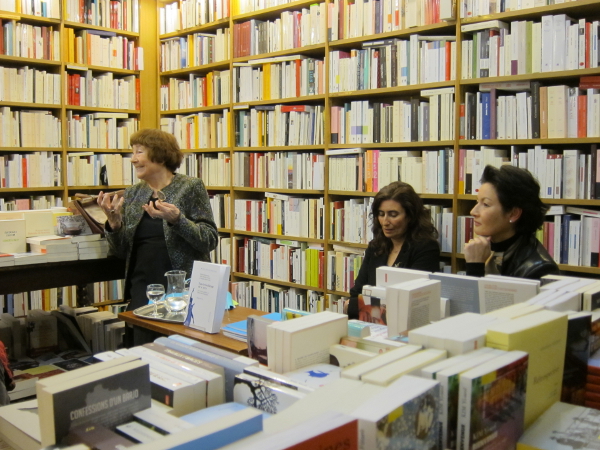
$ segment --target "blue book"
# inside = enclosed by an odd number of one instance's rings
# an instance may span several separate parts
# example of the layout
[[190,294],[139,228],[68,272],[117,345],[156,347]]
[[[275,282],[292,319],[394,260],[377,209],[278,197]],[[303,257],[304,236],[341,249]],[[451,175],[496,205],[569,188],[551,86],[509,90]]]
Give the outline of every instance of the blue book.
[[568,264],[569,242],[569,236],[570,222],[572,219],[572,215],[566,214],[562,216],[561,228],[560,233],[560,259],[559,264]]
[[482,139],[491,139],[491,110],[490,108],[491,94],[488,92],[481,93],[482,111]]
[[[205,450],[215,450],[262,431],[263,427],[263,419],[262,412],[253,408],[245,408],[241,410],[233,412],[224,416],[216,416],[210,420],[192,428],[168,435],[163,438],[148,444],[154,450],[196,450],[200,449]],[[140,450],[145,449],[144,445],[140,445]]]
[[[236,412],[248,409],[256,409],[251,406],[233,402],[229,402],[209,407],[182,416],[179,418],[195,426],[199,426],[214,420],[220,419]],[[264,413],[263,411],[263,419],[268,418],[272,414]]]

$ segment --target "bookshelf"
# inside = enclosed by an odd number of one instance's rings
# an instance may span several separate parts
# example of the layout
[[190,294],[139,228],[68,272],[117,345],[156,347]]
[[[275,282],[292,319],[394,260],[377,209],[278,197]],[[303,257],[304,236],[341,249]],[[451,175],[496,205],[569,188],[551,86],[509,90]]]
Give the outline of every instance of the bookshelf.
[[[78,1],[58,0],[27,5],[17,0],[4,2],[4,10],[0,10],[2,26],[2,49],[0,53],[0,69],[2,76],[0,99],[4,132],[0,144],[0,157],[2,161],[2,188],[0,209],[7,209],[19,203],[18,209],[36,209],[67,204],[70,196],[78,192],[95,193],[124,187],[124,183],[101,184],[97,174],[84,182],[78,182],[72,173],[77,169],[69,162],[78,159],[83,166],[113,155],[128,155],[128,135],[139,127],[153,126],[157,121],[157,100],[155,95],[146,95],[156,87],[156,70],[141,70],[144,61],[148,69],[156,67],[157,55],[153,50],[157,33],[154,21],[157,13],[155,3],[148,0],[136,1],[97,2],[85,9]],[[112,118],[115,112],[128,118]],[[75,79],[81,83],[75,94]],[[139,49],[151,49],[143,55]]]
[[[541,29],[550,16],[566,15],[586,31],[598,28],[600,1],[584,0],[504,12],[479,10],[479,2],[458,1],[456,19],[445,22],[453,3],[441,1],[438,11],[427,2],[412,2],[403,19],[393,14],[393,2],[381,2],[381,12],[376,11],[377,2],[232,2],[232,14],[209,23],[160,34],[160,42],[175,38],[185,39],[194,32],[213,33],[222,28],[230,29],[229,58],[187,69],[160,72],[161,86],[173,86],[173,79],[192,73],[213,83],[207,90],[218,103],[183,109],[163,107],[160,114],[162,129],[183,135],[184,125],[176,125],[176,116],[215,114],[228,122],[217,130],[227,130],[227,139],[221,135],[205,148],[183,146],[186,153],[219,154],[222,170],[230,170],[230,183],[214,182],[214,167],[201,163],[196,174],[204,179],[210,194],[218,196],[218,220],[221,242],[215,258],[233,265],[232,277],[243,301],[263,284],[268,286],[264,303],[275,302],[283,290],[290,289],[290,298],[305,293],[304,307],[314,307],[327,295],[331,303],[346,293],[333,275],[337,263],[327,261],[331,251],[347,258],[340,267],[346,273],[361,266],[351,251],[364,249],[369,240],[368,223],[356,223],[381,185],[365,178],[388,180],[391,174],[373,176],[372,171],[402,162],[422,164],[405,168],[405,175],[431,208],[443,241],[442,259],[454,272],[464,269],[464,256],[458,251],[460,242],[459,216],[467,216],[476,199],[470,187],[465,191],[460,150],[500,149],[496,156],[515,159],[530,149],[561,155],[567,150],[578,149],[587,173],[600,136],[592,124],[584,134],[558,136],[550,123],[551,137],[523,133],[522,127],[497,139],[484,139],[475,116],[473,136],[466,136],[462,107],[471,97],[480,100],[482,83],[538,83],[542,86],[578,87],[580,76],[600,76],[597,58],[587,48],[587,68],[575,69],[576,55],[549,71],[543,70],[541,54],[535,63],[527,62],[541,50]],[[525,47],[516,59],[516,70],[508,70],[496,53],[496,63],[483,78],[477,70],[490,64],[479,62],[472,39],[492,39],[496,46],[498,34],[478,24],[498,20],[506,24],[503,38],[523,32],[522,41],[515,39],[514,48]],[[591,195],[589,186],[574,198],[544,198],[546,204],[600,209],[600,200]],[[600,268],[559,263],[561,270],[586,276],[599,276]],[[516,102],[530,101],[530,89],[512,92],[496,88],[496,96],[514,96]],[[317,278],[293,272],[299,261],[318,270]],[[304,176],[281,181],[281,166]],[[317,166],[302,164],[302,155],[314,156]],[[345,227],[358,227],[360,236],[344,235]],[[274,213],[292,200],[294,206],[286,213]],[[361,174],[355,167],[362,166],[364,189],[357,189]],[[174,2],[159,5],[159,9],[175,9]],[[506,50],[502,54],[505,64],[513,61]],[[366,65],[377,77],[365,77]],[[409,123],[396,127],[398,116]],[[580,97],[596,91],[579,90]],[[306,140],[297,142],[298,134],[304,134]],[[379,17],[390,18],[378,26]]]

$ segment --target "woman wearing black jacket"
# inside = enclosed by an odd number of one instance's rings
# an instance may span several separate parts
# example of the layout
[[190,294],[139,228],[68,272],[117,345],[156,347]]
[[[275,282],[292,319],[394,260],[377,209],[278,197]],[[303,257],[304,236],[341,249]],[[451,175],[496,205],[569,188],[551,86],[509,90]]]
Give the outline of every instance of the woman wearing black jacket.
[[[364,285],[374,285],[376,281],[376,268],[383,266],[389,266],[407,268],[433,272],[439,270],[440,248],[437,239],[437,232],[431,221],[429,211],[425,208],[421,199],[409,184],[402,182],[394,182],[380,190],[375,197],[370,213],[373,223],[372,227],[374,238],[369,244],[358,275],[350,292],[351,297],[348,306],[348,318],[360,318],[361,320],[378,321],[375,311],[365,308],[359,296]],[[386,314],[382,310],[376,314]]]

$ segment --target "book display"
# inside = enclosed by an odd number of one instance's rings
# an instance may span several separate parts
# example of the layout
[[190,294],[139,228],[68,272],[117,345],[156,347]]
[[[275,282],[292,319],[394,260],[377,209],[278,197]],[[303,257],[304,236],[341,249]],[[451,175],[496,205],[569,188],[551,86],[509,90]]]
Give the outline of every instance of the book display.
[[427,201],[440,234],[443,261],[453,272],[464,269],[463,246],[472,236],[472,219],[467,215],[474,203],[483,166],[510,163],[529,169],[539,179],[545,203],[554,206],[539,236],[564,271],[595,275],[600,272],[597,262],[598,188],[598,125],[597,100],[599,87],[597,0],[585,0],[549,5],[538,1],[521,10],[511,5],[459,1],[454,12],[450,1],[428,6],[420,2],[323,2],[250,2],[233,0],[229,6],[215,0],[213,10],[191,19],[183,1],[160,6],[160,128],[175,134],[186,155],[186,172],[201,177],[217,201],[220,242],[214,262],[231,264],[234,300],[245,306],[273,312],[289,307],[313,311],[342,308],[339,299],[347,297],[370,234],[368,212],[376,191],[395,180],[408,181]]

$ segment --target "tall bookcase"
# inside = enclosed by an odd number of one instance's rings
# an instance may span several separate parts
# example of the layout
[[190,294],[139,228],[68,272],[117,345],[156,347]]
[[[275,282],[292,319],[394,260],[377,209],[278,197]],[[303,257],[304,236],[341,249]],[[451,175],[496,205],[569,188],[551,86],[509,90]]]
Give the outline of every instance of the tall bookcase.
[[[468,226],[464,218],[476,202],[471,179],[477,176],[468,150],[482,151],[474,162],[480,165],[504,156],[523,166],[538,161],[538,175],[549,172],[536,155],[558,154],[566,165],[567,150],[577,149],[583,158],[577,168],[595,173],[600,116],[592,116],[589,134],[554,137],[561,119],[551,118],[545,135],[530,122],[525,129],[516,122],[502,131],[502,139],[488,139],[487,110],[479,113],[468,103],[489,98],[485,83],[496,83],[492,92],[496,101],[501,97],[506,109],[513,104],[528,107],[539,100],[539,86],[555,86],[578,87],[581,76],[600,75],[597,59],[587,48],[588,68],[577,68],[577,56],[547,71],[540,60],[532,64],[530,46],[547,48],[547,16],[567,15],[578,25],[583,18],[583,35],[597,36],[600,1],[584,0],[495,13],[491,9],[476,16],[466,8],[483,8],[478,2],[441,2],[438,10],[435,2],[297,1],[277,6],[240,0],[231,2],[231,15],[200,25],[188,21],[179,28],[172,22],[176,8],[191,14],[185,2],[158,5],[166,33],[159,36],[159,46],[176,41],[179,52],[194,33],[229,34],[229,40],[219,40],[220,61],[160,72],[162,108],[160,125],[185,140],[204,119],[209,136],[200,147],[188,142],[184,151],[198,159],[188,173],[203,177],[211,195],[222,239],[217,259],[233,264],[232,281],[249,283],[246,293],[266,283],[271,303],[285,290],[309,291],[306,307],[318,307],[314,300],[327,297],[331,303],[347,294],[348,278],[361,262],[352,255],[353,249],[364,249],[369,239],[368,224],[364,220],[370,201],[382,184],[367,180],[377,170],[379,179],[388,181],[390,163],[395,168],[400,158],[421,156],[422,160],[402,160],[405,180],[420,185],[420,194],[435,214],[442,239],[442,259],[453,272],[465,268],[460,243]],[[590,179],[575,198],[544,198],[545,202],[561,212],[560,205],[600,210],[600,199],[590,192]],[[519,54],[515,58],[479,50],[490,39],[505,39],[507,33],[515,38],[510,45]],[[559,263],[562,271],[588,276],[599,276],[600,268]],[[166,99],[199,98],[204,88],[209,98],[205,104],[170,107]],[[291,128],[299,125],[309,139],[297,142],[298,130],[277,128],[285,112]],[[304,267],[317,268],[320,276],[303,276],[292,270],[303,259]],[[293,80],[283,95],[274,94],[278,79]],[[351,256],[341,263],[327,262],[331,251]],[[580,39],[565,24],[565,56],[571,39]],[[280,219],[270,215],[282,203],[291,209]],[[502,110],[493,113],[522,120],[522,112]],[[413,120],[397,131],[392,124],[399,117],[408,118]],[[502,24],[480,28],[479,22],[498,21],[508,24],[504,32]],[[401,26],[402,15],[391,14],[394,7],[403,3],[405,16]],[[420,56],[418,72],[410,60],[416,49]],[[370,63],[372,78],[356,76]],[[521,94],[505,90],[497,83],[507,83]],[[414,162],[426,167],[415,179],[415,168]],[[455,7],[455,20],[442,21]],[[580,90],[577,94],[593,96],[598,91]],[[406,62],[400,63],[399,51],[407,52]],[[345,139],[342,134],[344,116],[348,120]],[[379,71],[373,70],[375,58],[380,58]],[[356,183],[361,174],[365,180],[363,188]],[[207,88],[191,79],[203,78]],[[263,181],[267,169],[272,182]],[[219,125],[209,125],[214,114]],[[320,20],[321,29],[315,31],[314,24]],[[491,72],[489,58],[496,58]],[[281,144],[286,132],[290,140]]]
[[[79,192],[96,193],[100,190],[111,190],[123,187],[120,167],[115,168],[118,176],[107,180],[110,184],[94,181],[82,183],[84,176],[76,177],[77,168],[69,169],[69,161],[76,158],[90,171],[98,173],[100,167],[92,168],[93,160],[110,155],[126,156],[129,152],[127,135],[136,128],[153,126],[157,123],[158,109],[154,88],[157,82],[155,45],[157,37],[154,21],[157,13],[156,4],[148,0],[133,1],[127,0],[97,2],[65,0],[54,0],[47,2],[25,2],[10,0],[3,3],[0,14],[3,30],[0,66],[3,70],[1,104],[4,139],[0,143],[0,157],[4,157],[3,163],[12,167],[3,182],[0,198],[5,201],[18,201],[20,209],[49,207],[61,202],[66,205],[70,196]],[[124,132],[125,121],[118,115],[127,117],[130,124],[128,130]],[[138,47],[146,50],[145,55],[139,54]],[[137,61],[145,61],[146,71]],[[80,174],[89,175],[80,167]],[[87,77],[89,83],[84,85],[83,80]],[[49,202],[46,196],[55,196]],[[33,202],[41,196],[41,202]]]

